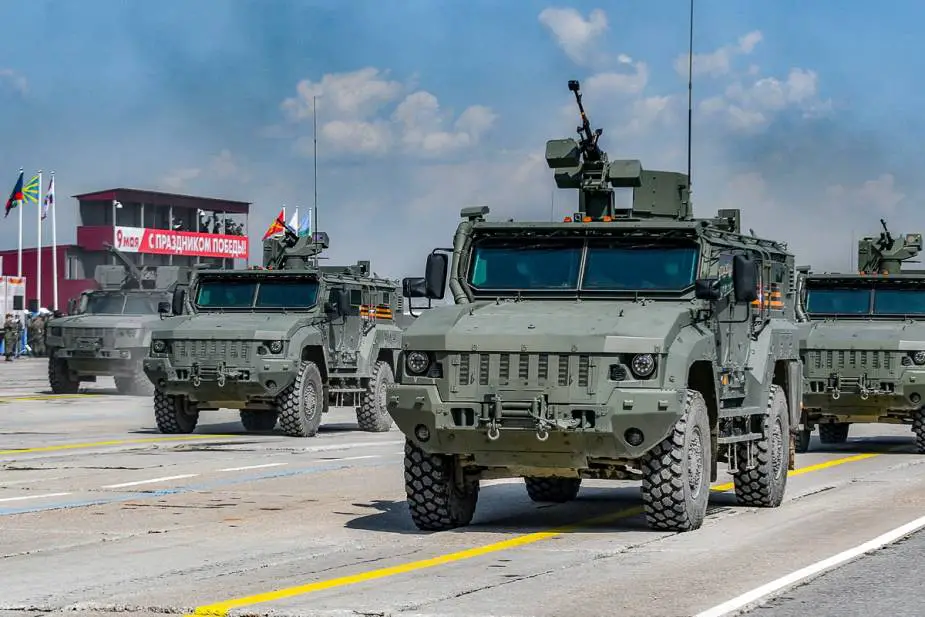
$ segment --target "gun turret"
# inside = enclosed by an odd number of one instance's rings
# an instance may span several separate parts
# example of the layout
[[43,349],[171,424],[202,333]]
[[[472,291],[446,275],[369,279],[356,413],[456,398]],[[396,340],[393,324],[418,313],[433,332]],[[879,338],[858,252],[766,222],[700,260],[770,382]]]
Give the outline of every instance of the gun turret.
[[884,220],[880,220],[883,229],[878,238],[868,237],[861,238],[858,243],[858,270],[865,274],[895,274],[901,272],[902,263],[918,255],[923,246],[922,234],[907,234],[899,240],[893,237]]
[[[579,81],[570,79],[567,86],[575,95],[582,123],[578,128],[579,140],[568,138],[547,141],[545,155],[548,167],[554,170],[554,176],[558,189],[579,189],[579,206],[575,216],[579,220],[609,220],[619,218],[658,218],[689,219],[692,215],[689,197],[689,180],[687,175],[675,172],[643,170],[640,161],[633,159],[609,161],[607,154],[598,144],[603,129],[593,130],[583,107]],[[633,188],[632,207],[615,210],[614,188]]]
[[299,236],[287,228],[285,234],[278,236],[273,236],[264,240],[263,260],[265,268],[277,270],[284,269],[318,269],[318,255],[330,246],[327,232],[316,232],[311,235]]

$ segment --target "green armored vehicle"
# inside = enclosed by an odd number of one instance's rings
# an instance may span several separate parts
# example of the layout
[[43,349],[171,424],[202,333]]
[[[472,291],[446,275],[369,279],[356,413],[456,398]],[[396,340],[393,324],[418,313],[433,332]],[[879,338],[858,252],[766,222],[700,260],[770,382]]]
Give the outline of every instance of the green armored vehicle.
[[138,267],[117,249],[107,243],[108,251],[121,261],[122,265],[100,265],[95,268],[95,278],[102,289],[83,292],[79,299],[69,306],[68,315],[51,320],[46,327],[46,344],[48,351],[48,379],[54,393],[77,393],[82,382],[96,382],[98,376],[113,376],[119,393],[149,396],[154,389],[142,370],[142,362],[150,345],[150,330],[162,320],[157,308],[160,303],[171,298],[174,290],[182,287],[189,282],[189,269],[177,266]]
[[393,381],[393,372],[401,341],[402,295],[397,283],[371,274],[368,260],[349,266],[320,266],[319,255],[328,245],[328,234],[321,232],[299,237],[287,230],[285,236],[265,240],[263,269],[197,271],[188,291],[179,290],[172,300],[172,311],[184,314],[167,320],[154,332],[144,370],[155,386],[154,409],[158,429],[164,433],[192,433],[201,411],[225,408],[238,410],[246,430],[272,430],[278,423],[287,436],[314,437],[329,406],[355,406],[360,429],[377,433],[391,429],[392,421],[385,408],[385,386]]
[[[565,502],[577,497],[583,479],[641,480],[645,516],[651,528],[679,531],[697,529],[705,517],[710,489],[722,461],[732,474],[739,503],[772,508],[781,504],[793,459],[791,426],[798,421],[802,386],[795,317],[795,266],[784,244],[739,233],[739,210],[720,210],[716,219],[693,219],[687,174],[644,170],[638,160],[608,160],[582,109],[578,82],[569,82],[582,114],[581,139],[548,140],[545,155],[559,188],[579,189],[578,211],[563,222],[487,221],[488,207],[464,208],[451,249],[438,249],[428,256],[424,278],[403,280],[406,297],[443,298],[447,271],[454,304],[426,309],[405,332],[395,385],[389,388],[388,409],[406,439],[404,467],[407,499],[414,524],[422,530],[443,530],[469,524],[474,514],[481,479],[523,477],[529,497],[540,502]],[[632,208],[616,209],[613,188],[633,188]]]
[[796,450],[803,453],[808,449],[812,430],[817,427],[822,444],[845,443],[852,423],[911,424],[915,435],[917,451],[925,453],[925,306],[925,271],[902,270],[902,263],[916,256],[922,249],[922,234],[910,234],[895,239],[881,220],[884,229],[878,238],[869,237],[860,239],[858,249],[858,273],[846,274],[805,273],[800,276],[801,316],[804,320],[801,347],[804,375],[802,424]]

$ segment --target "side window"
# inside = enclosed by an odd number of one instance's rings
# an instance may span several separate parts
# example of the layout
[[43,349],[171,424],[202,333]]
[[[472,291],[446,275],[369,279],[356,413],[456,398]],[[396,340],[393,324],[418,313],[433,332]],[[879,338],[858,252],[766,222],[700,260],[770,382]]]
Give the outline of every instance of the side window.
[[358,289],[352,289],[349,291],[350,297],[350,303],[351,307],[357,307],[361,306],[362,302],[362,291]]
[[390,306],[391,304],[391,294],[388,292],[383,292],[382,295],[382,299],[381,304],[385,306]]

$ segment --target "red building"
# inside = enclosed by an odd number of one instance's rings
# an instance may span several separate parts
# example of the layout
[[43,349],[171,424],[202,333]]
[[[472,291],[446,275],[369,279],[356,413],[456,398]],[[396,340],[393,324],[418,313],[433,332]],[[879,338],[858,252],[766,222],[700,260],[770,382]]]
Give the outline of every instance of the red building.
[[[99,288],[93,277],[96,265],[118,263],[103,243],[109,243],[127,255],[138,265],[191,265],[200,263],[229,268],[246,266],[249,255],[248,226],[249,202],[236,201],[124,188],[117,188],[72,196],[78,201],[79,213],[75,244],[59,244],[57,248],[58,307],[54,306],[54,284],[52,247],[43,247],[41,253],[41,294],[37,290],[38,249],[24,247],[22,253],[22,274],[26,279],[26,297],[29,308],[33,310],[39,306],[64,310],[69,299],[88,289]],[[3,275],[18,275],[18,251],[14,249],[0,252]]]

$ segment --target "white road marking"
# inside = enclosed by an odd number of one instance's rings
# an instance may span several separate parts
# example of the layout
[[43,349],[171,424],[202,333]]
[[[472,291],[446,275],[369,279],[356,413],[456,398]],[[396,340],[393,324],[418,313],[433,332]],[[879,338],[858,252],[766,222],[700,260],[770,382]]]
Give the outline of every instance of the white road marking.
[[62,477],[49,477],[47,478],[35,478],[27,480],[4,481],[0,484],[0,488],[3,488],[15,485],[27,484],[39,482],[57,480],[62,479]]
[[62,492],[60,493],[53,493],[37,495],[33,495],[16,497],[4,498],[0,498],[0,502],[20,501],[21,500],[35,499],[49,497],[57,497],[64,496],[72,494],[68,492]]
[[227,468],[217,470],[220,472],[230,472],[247,470],[265,468],[287,465],[289,463],[282,462],[277,463],[273,463],[253,465],[247,466]]
[[103,486],[102,488],[120,488],[167,481],[172,480],[189,478],[197,476],[200,474],[184,474],[182,475],[170,476],[144,480]]
[[712,608],[699,613],[693,617],[722,617],[745,609],[776,592],[783,590],[840,565],[898,541],[911,534],[925,528],[925,515],[860,545],[808,566],[777,579]]

